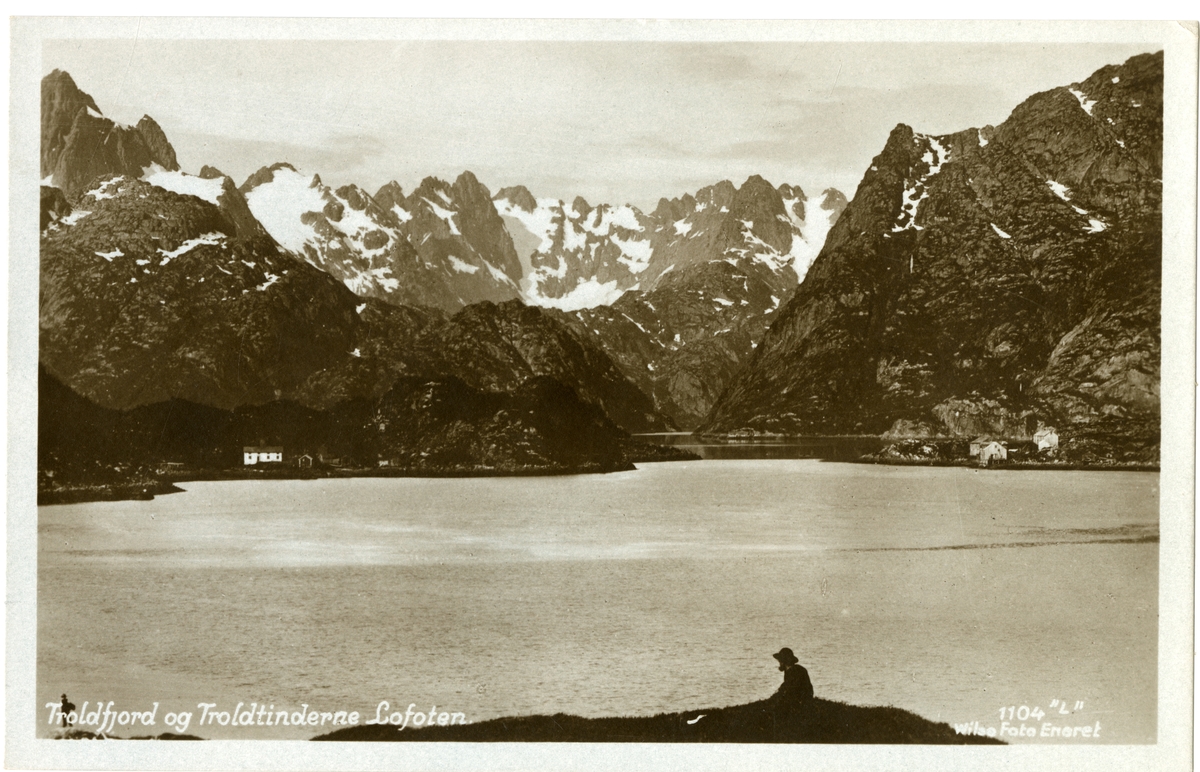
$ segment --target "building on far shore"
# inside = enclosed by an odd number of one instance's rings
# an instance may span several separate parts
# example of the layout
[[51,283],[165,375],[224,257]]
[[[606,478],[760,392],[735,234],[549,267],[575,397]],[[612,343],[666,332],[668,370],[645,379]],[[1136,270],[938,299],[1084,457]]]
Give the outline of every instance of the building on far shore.
[[1005,462],[1008,460],[1008,450],[1006,446],[997,441],[992,441],[980,448],[979,457],[979,464],[983,467],[989,466],[994,463]]
[[985,467],[997,462],[1006,462],[1008,458],[1008,449],[1006,443],[987,436],[980,436],[970,441],[969,449],[969,457],[978,459],[979,465]]
[[1059,436],[1053,427],[1045,427],[1040,429],[1035,433],[1033,438],[1039,452],[1052,449],[1057,449],[1059,444]]
[[282,463],[284,458],[284,451],[282,446],[244,446],[243,451],[243,457],[244,465],[255,465],[263,463]]
[[971,440],[969,446],[969,455],[972,459],[978,457],[983,447],[994,441],[992,437],[985,435],[981,435]]

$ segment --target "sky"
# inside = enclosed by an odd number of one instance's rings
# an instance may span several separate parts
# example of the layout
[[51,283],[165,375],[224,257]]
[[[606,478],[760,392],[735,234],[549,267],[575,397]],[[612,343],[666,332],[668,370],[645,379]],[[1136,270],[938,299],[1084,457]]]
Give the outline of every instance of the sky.
[[676,197],[727,178],[738,184],[755,173],[775,184],[799,184],[811,197],[832,186],[850,195],[897,122],[923,133],[940,134],[1001,122],[1025,98],[1040,91],[1085,80],[1095,69],[1155,48],[1138,44],[1063,44],[470,41],[281,41],[80,39],[44,41],[41,72],[65,69],[109,118],[131,124],[147,113],[163,127],[185,172],[209,163],[240,182],[260,167],[284,160],[334,186],[355,183],[371,192],[393,179],[409,192],[427,175],[450,180],[469,169],[492,191],[523,183],[535,196],[652,208],[661,197]]

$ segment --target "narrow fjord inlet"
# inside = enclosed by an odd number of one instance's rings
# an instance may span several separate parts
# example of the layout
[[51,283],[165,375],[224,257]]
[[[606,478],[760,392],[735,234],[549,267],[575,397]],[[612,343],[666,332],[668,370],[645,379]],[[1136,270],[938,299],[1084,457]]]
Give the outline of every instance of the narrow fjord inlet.
[[[454,61],[509,97],[502,108],[471,84],[420,66],[397,107],[338,106],[380,135],[305,139],[265,124],[226,130],[135,77],[111,118],[102,109],[113,74],[86,70],[90,48],[47,45],[42,83],[38,410],[37,683],[39,737],[194,737],[215,740],[876,743],[1155,743],[1158,730],[1159,473],[1162,286],[1163,53],[1135,46],[1026,48],[1028,90],[1015,96],[980,68],[929,98],[865,46],[665,44],[488,44],[466,58],[460,43],[322,45],[330,67],[315,74],[284,44],[253,44],[261,72],[205,76],[193,88],[227,91],[231,110],[250,114],[249,99],[308,83],[346,83],[351,59]],[[442,143],[418,130],[454,88],[495,110],[486,118],[447,119]],[[547,165],[568,143],[580,169],[629,185],[628,203],[595,203],[605,185]],[[681,92],[713,95],[712,108],[674,103],[642,77],[653,70]],[[837,134],[829,99],[860,125],[819,156],[808,137]],[[639,121],[584,121],[611,112],[611,80],[626,89]],[[122,124],[133,93],[161,104],[165,114]],[[811,80],[833,62],[851,85],[831,98]],[[238,44],[191,41],[179,57],[238,52]],[[499,62],[547,67],[539,86]],[[887,49],[912,69],[931,48]],[[548,132],[535,164],[524,132]],[[965,44],[949,48],[967,63],[989,57]],[[544,127],[513,104],[545,106]],[[941,126],[942,113],[989,123]],[[183,64],[139,53],[172,73]]]

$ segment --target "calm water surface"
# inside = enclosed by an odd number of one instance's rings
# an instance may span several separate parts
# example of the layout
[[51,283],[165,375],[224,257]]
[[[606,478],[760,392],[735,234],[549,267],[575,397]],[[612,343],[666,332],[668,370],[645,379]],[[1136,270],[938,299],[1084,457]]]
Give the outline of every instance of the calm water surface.
[[144,710],[159,701],[159,723],[167,711],[195,711],[189,731],[213,738],[300,738],[317,733],[304,728],[197,726],[200,701],[231,711],[238,702],[375,714],[379,702],[466,713],[468,720],[557,711],[589,716],[642,714],[744,703],[770,694],[781,679],[769,654],[788,644],[809,669],[818,695],[859,704],[893,704],[938,721],[998,724],[1000,707],[1084,702],[1071,723],[1101,722],[1103,742],[1155,742],[1157,694],[1158,474],[1129,472],[1003,472],[754,459],[652,464],[621,474],[546,478],[314,480],[184,483],[187,492],[147,501],[39,507],[38,707],[66,691],[74,703],[114,700],[117,708]]

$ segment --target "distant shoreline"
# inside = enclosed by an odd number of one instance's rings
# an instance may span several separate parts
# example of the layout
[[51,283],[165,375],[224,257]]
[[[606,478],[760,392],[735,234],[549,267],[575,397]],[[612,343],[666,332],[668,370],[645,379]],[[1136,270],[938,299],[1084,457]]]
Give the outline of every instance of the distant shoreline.
[[847,463],[874,465],[899,466],[955,467],[981,469],[991,471],[1111,471],[1160,472],[1160,465],[1134,464],[1092,464],[1069,462],[1058,463],[1052,462],[1012,462],[984,467],[967,460],[885,459],[865,457],[859,459],[843,461]]
[[255,480],[268,481],[335,479],[398,478],[465,478],[561,476],[631,471],[637,468],[631,463],[624,467],[599,469],[595,468],[545,468],[522,470],[476,469],[418,470],[392,468],[339,468],[317,469],[282,466],[270,469],[248,467],[244,469],[202,470],[192,473],[171,474],[154,483],[130,484],[97,484],[38,491],[38,506],[102,501],[151,500],[157,496],[185,492],[176,483]]
[[[633,462],[624,466],[611,468],[586,467],[521,469],[467,468],[436,470],[419,470],[395,468],[301,468],[286,466],[271,468],[237,468],[218,470],[198,470],[193,473],[168,474],[156,481],[106,484],[100,483],[38,490],[37,506],[139,500],[151,500],[158,496],[186,492],[177,484],[195,482],[257,480],[369,479],[373,478],[458,479],[507,477],[555,477],[585,474],[605,474],[637,470]],[[856,459],[815,459],[825,463],[920,467],[951,467],[997,471],[1098,471],[1161,472],[1159,465],[1135,464],[1032,463],[1019,462],[983,467],[966,460],[888,459],[863,457]],[[691,458],[653,458],[637,459],[638,463],[680,460],[704,460],[690,453]]]
[[683,449],[664,446],[648,446],[634,449],[626,463],[612,465],[590,464],[571,466],[549,466],[524,468],[466,467],[435,469],[419,469],[392,467],[311,467],[303,468],[282,464],[260,465],[219,469],[196,469],[162,473],[156,480],[109,483],[84,483],[38,490],[36,503],[40,506],[105,501],[150,500],[157,496],[185,492],[177,483],[252,480],[294,480],[392,478],[430,478],[556,477],[589,474],[605,474],[637,470],[636,463],[700,460],[698,456]]

